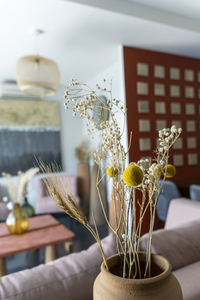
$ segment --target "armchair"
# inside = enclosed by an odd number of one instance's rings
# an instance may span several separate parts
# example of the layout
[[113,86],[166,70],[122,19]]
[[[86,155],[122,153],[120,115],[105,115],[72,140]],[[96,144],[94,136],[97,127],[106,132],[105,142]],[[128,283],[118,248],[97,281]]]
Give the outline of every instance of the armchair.
[[200,201],[200,185],[193,184],[192,185],[191,184],[189,189],[190,195],[190,197],[191,199],[196,201]]
[[160,221],[166,221],[169,205],[171,200],[173,199],[180,198],[181,195],[176,185],[176,184],[171,181],[166,180],[164,183],[163,188],[159,197],[159,199],[157,205],[157,213]]
[[[168,213],[164,229],[157,230],[153,232],[152,245],[152,252],[163,256],[168,259],[172,266],[172,269],[181,286],[184,300],[200,300],[200,287],[199,283],[200,265],[200,241],[199,236],[200,226],[200,222],[199,218],[200,214],[200,202],[191,200],[186,198],[181,198],[179,199],[175,199],[170,202]],[[146,250],[148,241],[148,234],[145,234],[141,239],[140,246],[141,250]]]
[[58,185],[62,183],[61,188],[67,191],[65,192],[71,193],[74,197],[77,205],[81,204],[80,203],[80,199],[78,195],[77,184],[77,177],[75,176],[70,176],[63,173],[55,173],[53,174],[49,174],[38,179],[38,191],[39,189],[38,196],[38,200],[36,203],[35,211],[36,209],[36,214],[51,213],[62,212],[62,211],[55,201],[55,200],[51,198],[49,194],[43,179],[46,177],[49,177],[53,175],[58,182]]

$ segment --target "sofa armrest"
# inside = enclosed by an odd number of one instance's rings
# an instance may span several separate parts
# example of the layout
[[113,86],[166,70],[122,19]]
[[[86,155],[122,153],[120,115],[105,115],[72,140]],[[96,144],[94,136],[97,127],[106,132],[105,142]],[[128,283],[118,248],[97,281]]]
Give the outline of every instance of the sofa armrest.
[[1,222],[3,219],[5,221],[9,213],[9,211],[6,204],[2,202],[0,202],[0,218]]
[[177,199],[173,199],[170,204],[169,208],[165,225],[165,229],[170,229],[186,223],[189,222],[200,219],[200,202],[195,201],[185,198],[179,198]]
[[173,273],[178,280],[181,286],[182,291],[184,300],[199,300],[200,298],[200,286],[199,282],[200,266],[200,261],[193,264],[188,265],[173,272]]
[[[178,227],[175,227],[171,229],[163,229],[157,230],[153,232],[152,241],[152,252],[164,256],[172,265],[172,269],[175,270],[190,264],[200,261],[200,240],[199,236],[200,228],[200,220],[190,222],[186,223]],[[141,239],[140,244],[140,248],[142,251],[146,251],[148,242],[148,234],[145,234]]]
[[[22,271],[5,276],[0,279],[0,299],[5,300],[47,300],[56,300],[54,299],[64,300],[68,299],[73,300],[92,300],[93,286],[94,281],[100,271],[100,266],[102,262],[102,258],[97,243],[95,243],[86,250],[63,257],[45,265],[41,265],[32,269]],[[116,253],[115,239],[113,235],[111,234],[102,240],[102,245],[106,256],[108,257]]]

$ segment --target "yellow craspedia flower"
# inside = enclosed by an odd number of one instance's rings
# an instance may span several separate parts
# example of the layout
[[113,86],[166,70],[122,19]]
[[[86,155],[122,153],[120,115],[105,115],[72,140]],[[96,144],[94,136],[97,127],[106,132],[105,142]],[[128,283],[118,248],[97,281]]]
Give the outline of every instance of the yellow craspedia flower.
[[118,169],[113,167],[109,167],[109,169],[108,167],[106,172],[109,177],[115,177],[119,174],[119,170]]
[[134,164],[135,163],[131,163],[125,170],[123,173],[123,181],[129,186],[137,186],[141,184],[144,176],[142,169]]
[[167,165],[163,168],[163,172],[164,174],[167,178],[171,178],[175,176],[176,172],[176,169],[173,165],[169,164]]

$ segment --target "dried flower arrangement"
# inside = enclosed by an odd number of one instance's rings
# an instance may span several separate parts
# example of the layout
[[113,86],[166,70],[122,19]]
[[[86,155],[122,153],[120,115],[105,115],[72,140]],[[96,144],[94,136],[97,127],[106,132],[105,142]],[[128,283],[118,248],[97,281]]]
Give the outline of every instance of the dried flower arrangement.
[[[116,229],[111,226],[105,212],[101,197],[99,186],[102,180],[99,175],[96,184],[102,209],[107,223],[110,229],[116,237],[117,251],[121,259],[122,270],[121,275],[124,278],[146,278],[151,277],[151,243],[156,211],[156,207],[165,179],[175,175],[177,169],[172,165],[168,164],[169,154],[170,149],[181,133],[182,129],[178,129],[174,126],[159,131],[159,146],[155,153],[155,158],[141,160],[137,162],[132,162],[126,167],[127,156],[130,150],[126,151],[122,143],[122,138],[125,126],[121,130],[117,121],[119,116],[122,116],[125,124],[126,105],[112,96],[112,82],[103,81],[102,85],[96,84],[97,92],[86,85],[75,80],[72,80],[65,93],[66,100],[65,105],[65,109],[71,109],[74,116],[78,116],[86,121],[87,130],[90,137],[95,137],[97,130],[101,138],[101,148],[92,152],[93,161],[98,164],[99,168],[104,168],[104,173],[103,177],[107,175],[113,181],[113,188],[114,200],[120,202],[120,212],[116,211]],[[53,177],[46,179],[46,184],[52,197],[56,199],[58,203],[67,214],[81,223],[89,230],[99,244],[106,268],[108,267],[99,236],[96,224],[94,219],[95,230],[93,230],[86,218],[75,203],[72,195],[68,194],[59,186],[58,182]],[[146,259],[145,271],[142,273],[139,256],[140,246],[140,240],[142,224],[148,209],[150,213],[149,238]],[[109,110],[110,120],[105,121],[101,119],[102,110]],[[98,95],[98,90],[107,94],[107,103],[103,102]],[[93,115],[99,111],[101,107],[101,113],[97,122]],[[136,209],[139,205],[139,222],[136,223]],[[52,170],[43,165],[43,171],[49,172]],[[142,196],[137,199],[136,195],[137,190]],[[121,234],[121,228],[123,228],[123,234]]]
[[[24,198],[26,195],[27,191],[27,187],[28,183],[35,174],[38,173],[39,169],[40,168],[31,168],[24,172],[18,171],[17,176],[13,181],[11,180],[7,182],[8,193],[15,204],[16,203],[23,204]],[[7,178],[11,178],[11,174],[3,172],[2,175],[2,177]]]

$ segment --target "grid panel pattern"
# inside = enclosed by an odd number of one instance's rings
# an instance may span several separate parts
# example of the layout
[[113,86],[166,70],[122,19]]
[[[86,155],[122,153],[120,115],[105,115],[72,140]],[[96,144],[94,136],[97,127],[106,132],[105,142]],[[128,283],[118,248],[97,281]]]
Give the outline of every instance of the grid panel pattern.
[[128,126],[129,132],[133,130],[133,145],[131,146],[130,159],[135,161],[143,157],[151,157],[157,145],[157,131],[165,127],[171,127],[173,124],[184,129],[180,139],[175,143],[170,160],[179,170],[183,169],[184,173],[180,171],[177,172],[177,180],[187,179],[187,174],[191,175],[195,178],[199,177],[200,170],[199,166],[200,160],[200,60],[162,53],[125,47],[124,52],[125,79],[126,87],[126,94],[128,110]]

